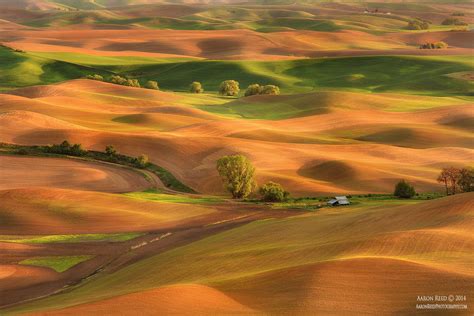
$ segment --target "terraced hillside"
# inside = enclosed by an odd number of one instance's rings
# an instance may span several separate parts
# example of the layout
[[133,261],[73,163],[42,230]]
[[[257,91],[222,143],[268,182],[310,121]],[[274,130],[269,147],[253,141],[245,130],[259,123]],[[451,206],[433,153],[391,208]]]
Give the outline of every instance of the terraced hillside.
[[[420,295],[456,295],[454,315],[473,315],[474,290],[474,227],[472,169],[474,165],[474,111],[473,6],[465,1],[372,2],[322,1],[147,0],[0,0],[0,315],[150,315],[163,314],[186,315],[397,315],[430,314],[434,311],[418,309]],[[256,188],[243,199],[232,199],[216,167],[219,158],[237,154],[246,156],[255,169]],[[282,184],[281,200],[265,196],[259,188],[270,181]],[[403,179],[417,191],[409,198],[397,198],[393,187]],[[241,90],[230,97],[219,93],[223,80],[237,80]],[[351,205],[333,208],[326,202],[336,195],[347,195]],[[443,168],[458,186],[449,192],[439,175]],[[249,97],[248,85],[270,85]],[[192,82],[200,82],[202,89],[189,90]]]

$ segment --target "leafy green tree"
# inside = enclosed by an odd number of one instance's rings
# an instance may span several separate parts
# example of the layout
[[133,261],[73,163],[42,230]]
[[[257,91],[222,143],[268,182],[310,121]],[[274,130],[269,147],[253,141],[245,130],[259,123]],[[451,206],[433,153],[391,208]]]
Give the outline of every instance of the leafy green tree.
[[143,154],[137,157],[135,162],[136,166],[140,168],[144,168],[148,165],[149,161],[148,156]]
[[415,191],[414,187],[412,186],[404,180],[400,180],[402,181],[398,182],[395,188],[394,195],[401,198],[410,198],[414,196],[416,194]]
[[219,94],[227,96],[236,96],[238,95],[240,91],[239,84],[237,81],[233,80],[224,80],[220,85],[219,90]]
[[259,193],[261,194],[263,200],[269,202],[279,202],[287,200],[288,196],[289,196],[289,192],[285,191],[281,185],[277,183],[271,181],[269,182],[268,182],[259,189]]
[[459,176],[457,182],[458,185],[460,189],[464,192],[473,192],[474,190],[474,168],[464,168],[459,171]]
[[250,160],[246,157],[242,155],[234,155],[230,156],[224,156],[217,161],[217,170],[221,177],[227,190],[231,193],[233,198],[245,198],[252,192],[256,184],[255,181],[255,169]]
[[248,86],[246,90],[244,95],[247,97],[247,96],[258,95],[262,93],[263,87],[258,84],[255,83]]
[[278,86],[274,85],[265,85],[262,90],[261,94],[274,95],[278,95],[280,94],[280,90]]
[[150,80],[148,81],[147,81],[144,87],[148,89],[150,89],[159,90],[159,86],[157,82],[155,81]]
[[193,93],[203,93],[204,91],[200,82],[194,81],[190,86],[190,92]]

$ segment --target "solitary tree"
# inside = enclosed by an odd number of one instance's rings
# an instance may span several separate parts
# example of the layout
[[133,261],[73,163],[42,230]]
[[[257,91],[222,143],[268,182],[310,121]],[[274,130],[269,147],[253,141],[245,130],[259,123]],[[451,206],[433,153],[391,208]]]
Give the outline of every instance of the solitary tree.
[[261,194],[263,200],[269,202],[279,202],[284,201],[288,198],[289,194],[289,192],[285,191],[281,185],[277,183],[270,181],[264,185],[259,189],[259,193]]
[[237,81],[233,80],[226,80],[221,83],[219,88],[219,92],[221,95],[230,96],[234,96],[238,95],[240,91],[239,84]]
[[148,89],[150,89],[159,90],[159,86],[157,82],[155,81],[149,80],[151,81],[147,81],[144,87]]
[[255,186],[255,169],[248,158],[242,155],[235,155],[231,156],[224,156],[217,161],[217,169],[224,183],[226,189],[231,193],[233,198],[245,198],[252,192]]
[[257,95],[262,93],[263,87],[258,84],[252,84],[247,87],[247,88],[244,95],[247,97],[248,96]]
[[190,92],[193,93],[202,93],[204,92],[204,88],[203,90],[201,83],[199,82],[194,81],[190,86]]
[[412,186],[404,180],[399,181],[396,186],[394,191],[394,195],[401,198],[410,198],[414,196],[415,194],[415,190],[413,186]]
[[473,192],[474,190],[474,168],[464,168],[459,171],[459,177],[457,181],[457,183],[460,189],[464,192]]

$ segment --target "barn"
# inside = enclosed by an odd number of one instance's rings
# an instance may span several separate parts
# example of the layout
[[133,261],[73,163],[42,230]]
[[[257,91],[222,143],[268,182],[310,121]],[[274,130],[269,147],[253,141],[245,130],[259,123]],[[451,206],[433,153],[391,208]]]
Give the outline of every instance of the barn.
[[345,196],[335,196],[334,198],[327,202],[329,203],[326,204],[333,206],[345,205],[349,205],[350,203],[349,199]]

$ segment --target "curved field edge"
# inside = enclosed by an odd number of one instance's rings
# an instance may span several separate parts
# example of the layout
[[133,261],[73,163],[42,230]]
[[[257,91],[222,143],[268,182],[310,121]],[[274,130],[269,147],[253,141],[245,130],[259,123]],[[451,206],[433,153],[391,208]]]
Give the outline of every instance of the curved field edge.
[[87,150],[85,156],[75,157],[63,154],[51,153],[46,152],[44,146],[30,146],[0,143],[0,154],[18,155],[21,156],[28,155],[32,156],[74,159],[114,164],[118,166],[127,168],[138,173],[152,183],[150,176],[144,171],[148,171],[156,175],[166,187],[180,192],[191,193],[195,193],[195,191],[181,182],[170,172],[164,168],[155,164],[149,162],[146,167],[139,169],[129,165],[127,161],[133,159],[132,157],[121,155],[117,155],[124,158],[112,161],[108,155],[104,153],[96,151]]

